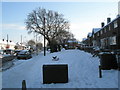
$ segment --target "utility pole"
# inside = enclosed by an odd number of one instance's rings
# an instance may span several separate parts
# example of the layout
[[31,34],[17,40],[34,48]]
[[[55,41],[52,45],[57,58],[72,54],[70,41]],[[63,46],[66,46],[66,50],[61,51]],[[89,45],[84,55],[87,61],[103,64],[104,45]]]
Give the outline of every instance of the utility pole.
[[44,31],[43,29],[44,33],[44,56],[46,56],[46,52],[45,41],[45,16],[44,19]]

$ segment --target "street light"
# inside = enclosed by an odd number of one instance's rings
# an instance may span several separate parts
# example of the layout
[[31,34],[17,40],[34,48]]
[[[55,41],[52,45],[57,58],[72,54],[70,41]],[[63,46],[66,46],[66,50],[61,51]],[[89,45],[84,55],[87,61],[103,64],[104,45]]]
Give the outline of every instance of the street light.
[[44,34],[44,56],[46,56],[46,52],[45,48],[46,50],[45,45],[45,16],[44,19],[44,30],[43,28]]

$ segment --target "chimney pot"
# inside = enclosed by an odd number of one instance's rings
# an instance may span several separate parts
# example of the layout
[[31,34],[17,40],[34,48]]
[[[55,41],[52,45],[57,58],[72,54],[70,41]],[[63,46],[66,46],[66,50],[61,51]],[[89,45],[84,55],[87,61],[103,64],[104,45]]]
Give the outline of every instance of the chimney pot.
[[107,18],[107,23],[111,22],[111,18]]
[[103,26],[105,25],[103,21],[101,24],[101,27],[105,27]]

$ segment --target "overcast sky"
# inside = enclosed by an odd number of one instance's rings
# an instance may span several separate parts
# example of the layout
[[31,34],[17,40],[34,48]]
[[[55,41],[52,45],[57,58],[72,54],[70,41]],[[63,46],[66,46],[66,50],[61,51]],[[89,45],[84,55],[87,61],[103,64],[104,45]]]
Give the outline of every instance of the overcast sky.
[[101,22],[105,22],[106,24],[107,17],[111,17],[111,19],[114,19],[118,13],[118,0],[115,0],[113,3],[113,0],[106,0],[106,3],[105,0],[101,2],[95,2],[95,0],[90,0],[88,3],[88,0],[84,0],[86,1],[82,2],[83,1],[79,2],[52,2],[44,2],[45,1],[39,2],[15,2],[11,0],[11,2],[5,2],[6,0],[3,2],[2,3],[2,37],[0,37],[0,39],[5,39],[7,38],[7,34],[9,35],[9,39],[15,42],[20,42],[21,38],[21,34],[24,40],[24,41],[35,38],[33,34],[29,35],[28,36],[27,31],[25,28],[25,19],[26,19],[28,14],[34,10],[39,7],[43,7],[43,8],[51,10],[56,11],[64,15],[64,19],[65,18],[70,21],[70,30],[75,36],[75,38],[81,41],[82,39],[82,38],[86,37],[89,32],[92,32],[92,28],[100,28],[101,26]]

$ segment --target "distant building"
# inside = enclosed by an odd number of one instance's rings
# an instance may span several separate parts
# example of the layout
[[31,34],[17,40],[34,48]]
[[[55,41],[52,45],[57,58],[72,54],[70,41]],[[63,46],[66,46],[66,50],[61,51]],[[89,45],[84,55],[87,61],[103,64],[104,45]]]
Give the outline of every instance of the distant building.
[[15,49],[20,50],[22,50],[26,48],[26,46],[24,44],[20,45],[22,44],[17,42],[15,46]]
[[4,40],[0,40],[0,49],[16,49],[14,48],[16,44],[14,42],[5,40],[3,39]]
[[87,38],[88,39],[87,44],[88,46],[92,46],[93,45],[92,41],[93,37],[92,39],[92,33],[88,33]]
[[82,41],[83,44],[84,42],[84,45],[88,45],[87,44],[88,39],[87,38],[83,38]]
[[100,30],[100,28],[93,28],[92,33],[92,40],[91,41],[94,47],[98,46],[99,45],[99,41],[97,37],[99,33],[98,33]]
[[68,49],[75,49],[78,45],[78,41],[75,39],[69,39],[66,44]]

